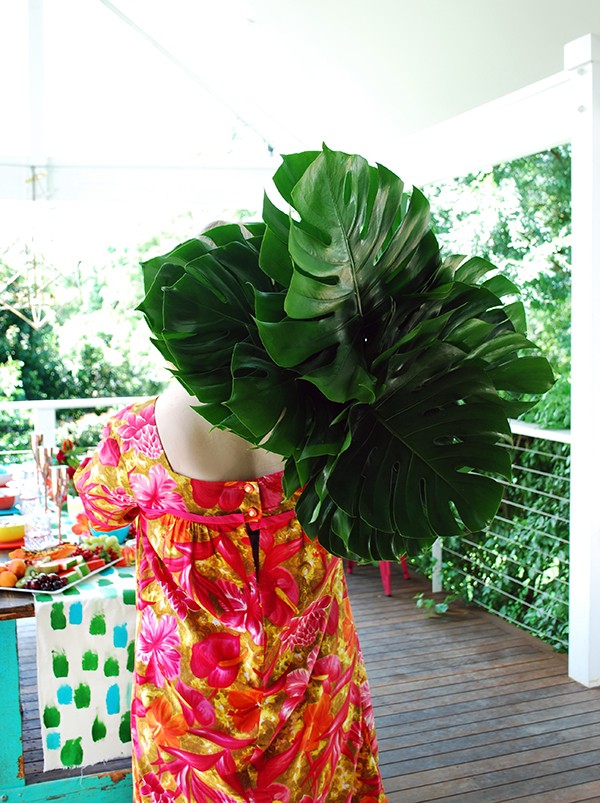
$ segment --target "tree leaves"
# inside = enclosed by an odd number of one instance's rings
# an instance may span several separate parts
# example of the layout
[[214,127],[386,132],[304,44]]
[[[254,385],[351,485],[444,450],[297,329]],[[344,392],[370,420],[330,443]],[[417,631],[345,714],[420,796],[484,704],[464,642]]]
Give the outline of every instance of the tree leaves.
[[415,188],[408,197],[399,178],[382,166],[372,167],[361,157],[324,149],[285,157],[273,181],[292,209],[287,214],[265,198],[264,225],[256,224],[250,237],[237,226],[222,226],[144,266],[147,294],[142,306],[158,347],[176,366],[176,375],[201,403],[197,410],[209,421],[286,457],[284,484],[288,494],[304,486],[296,511],[304,530],[336,554],[372,560],[389,559],[418,550],[438,537],[482,528],[493,518],[502,497],[498,478],[510,478],[510,464],[501,443],[509,436],[508,416],[531,405],[531,394],[542,394],[554,381],[548,364],[526,337],[524,315],[515,287],[486,260],[453,256],[443,260],[429,224],[427,199]]

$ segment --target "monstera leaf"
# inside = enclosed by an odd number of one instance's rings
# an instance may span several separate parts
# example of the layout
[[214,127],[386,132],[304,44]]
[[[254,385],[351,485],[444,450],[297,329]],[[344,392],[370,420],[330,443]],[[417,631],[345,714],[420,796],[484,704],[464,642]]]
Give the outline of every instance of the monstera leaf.
[[222,226],[144,265],[146,297],[141,306],[161,353],[175,365],[175,374],[199,400],[198,412],[214,424],[285,457],[284,487],[288,493],[303,488],[296,510],[303,528],[334,554],[368,560],[392,559],[423,548],[436,538],[481,529],[494,517],[501,499],[501,480],[510,478],[508,417],[526,410],[553,382],[551,368],[526,336],[525,314],[516,288],[485,259],[454,256],[443,259],[430,225],[428,203],[418,189],[406,194],[401,180],[383,166],[372,167],[363,158],[325,149],[287,156],[273,178],[286,209],[265,198],[263,221],[248,232],[237,226]]

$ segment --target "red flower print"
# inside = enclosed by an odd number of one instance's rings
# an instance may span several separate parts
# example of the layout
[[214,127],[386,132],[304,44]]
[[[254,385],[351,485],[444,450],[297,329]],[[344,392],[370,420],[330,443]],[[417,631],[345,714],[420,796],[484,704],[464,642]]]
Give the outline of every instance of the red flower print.
[[151,466],[146,475],[139,473],[131,473],[130,478],[130,484],[133,492],[141,508],[147,511],[170,509],[186,511],[186,507],[180,494],[175,492],[177,485],[161,464]]
[[153,404],[140,409],[137,414],[129,408],[122,412],[122,423],[118,430],[122,438],[123,451],[127,451],[132,448],[152,459],[158,459],[162,453],[162,446],[156,428]]
[[249,790],[249,800],[253,803],[289,803],[291,799],[291,793],[288,787],[278,783],[274,783],[265,788],[253,790]]
[[299,588],[296,580],[290,571],[280,566],[269,567],[267,561],[261,571],[259,580],[264,614],[273,624],[282,627],[288,624],[292,616],[297,610],[297,605],[299,598]]
[[142,613],[140,631],[137,642],[136,656],[146,667],[146,680],[159,687],[164,686],[165,679],[172,679],[179,676],[181,656],[179,651],[180,643],[177,627],[177,621],[175,616],[165,615],[158,619],[152,608],[145,608]]
[[203,641],[196,643],[192,646],[192,653],[190,663],[191,670],[197,677],[206,678],[209,684],[214,688],[227,688],[235,681],[241,661],[240,652],[240,639],[239,635],[224,633],[213,633],[206,637]]
[[119,464],[120,456],[120,449],[117,440],[113,438],[107,438],[101,442],[98,452],[98,456],[99,462],[103,465],[116,466]]
[[184,717],[180,714],[173,714],[173,710],[170,702],[165,697],[161,697],[154,700],[148,708],[146,712],[146,719],[149,725],[156,744],[160,746],[178,747],[180,743],[180,737],[184,735],[187,731],[187,725]]
[[264,642],[264,631],[262,625],[262,610],[257,588],[255,584],[250,582],[244,587],[240,587],[233,582],[224,580],[219,580],[214,584],[218,602],[222,609],[219,618],[226,626],[236,630],[243,631],[247,630],[256,644],[261,646]]
[[283,498],[282,477],[282,472],[278,472],[258,479],[261,498],[264,508],[269,509],[277,507],[281,502]]
[[258,725],[260,718],[261,709],[260,708],[263,697],[263,693],[258,689],[248,689],[245,691],[237,691],[233,690],[228,693],[228,702],[233,708],[228,712],[237,729],[245,733],[249,733],[255,729]]
[[331,597],[327,595],[308,606],[303,614],[292,619],[288,629],[281,637],[281,642],[287,649],[291,650],[296,646],[309,646],[314,643],[318,634],[323,632],[329,606],[331,602]]
[[217,507],[224,511],[228,512],[239,509],[240,506],[245,496],[245,483],[235,482],[210,482],[191,479],[192,494],[195,502],[201,507],[205,509],[212,509]]

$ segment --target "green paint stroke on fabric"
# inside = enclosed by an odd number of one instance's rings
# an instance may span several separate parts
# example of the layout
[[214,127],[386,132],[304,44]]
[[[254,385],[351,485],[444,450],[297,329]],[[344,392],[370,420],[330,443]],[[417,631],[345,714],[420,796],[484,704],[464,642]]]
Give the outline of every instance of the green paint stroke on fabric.
[[61,751],[60,758],[63,766],[80,766],[83,762],[83,750],[81,744],[81,737],[77,737],[76,739],[71,739],[66,741]]
[[62,652],[52,651],[52,665],[53,673],[56,678],[67,677],[69,673],[69,663],[64,651]]
[[92,730],[91,732],[93,741],[96,742],[100,741],[106,737],[107,732],[107,728],[105,724],[96,716],[92,726]]
[[97,671],[99,663],[98,654],[92,650],[88,650],[83,654],[82,659],[82,670],[87,671]]
[[124,604],[129,605],[136,605],[136,594],[135,589],[124,589],[122,595]]
[[127,743],[131,741],[131,732],[130,715],[130,711],[126,711],[122,716],[119,728],[119,737],[122,743]]
[[128,655],[127,660],[127,664],[126,664],[128,672],[133,672],[135,663],[135,643],[132,639],[127,646],[127,651]]
[[91,692],[90,687],[86,684],[81,683],[74,691],[74,700],[75,704],[78,709],[84,708],[88,708],[90,706],[91,696]]
[[104,667],[104,675],[107,677],[117,677],[120,673],[119,663],[117,659],[113,657],[110,657],[105,660]]
[[50,623],[53,630],[62,630],[66,628],[67,622],[64,610],[64,602],[57,602],[52,604],[50,615]]
[[93,616],[90,624],[89,633],[92,635],[106,635],[106,626],[105,617],[103,613],[98,613]]
[[57,708],[50,706],[46,706],[43,713],[43,723],[46,728],[54,728],[59,726],[61,721],[61,717],[60,712]]

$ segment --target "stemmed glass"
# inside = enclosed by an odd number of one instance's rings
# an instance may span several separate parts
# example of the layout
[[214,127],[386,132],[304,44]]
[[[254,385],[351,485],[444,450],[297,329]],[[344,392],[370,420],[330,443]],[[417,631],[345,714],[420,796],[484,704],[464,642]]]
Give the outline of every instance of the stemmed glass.
[[50,483],[49,482],[51,498],[57,508],[58,520],[58,537],[59,543],[62,543],[62,509],[67,499],[68,487],[68,479],[67,466],[63,465],[49,465]]

